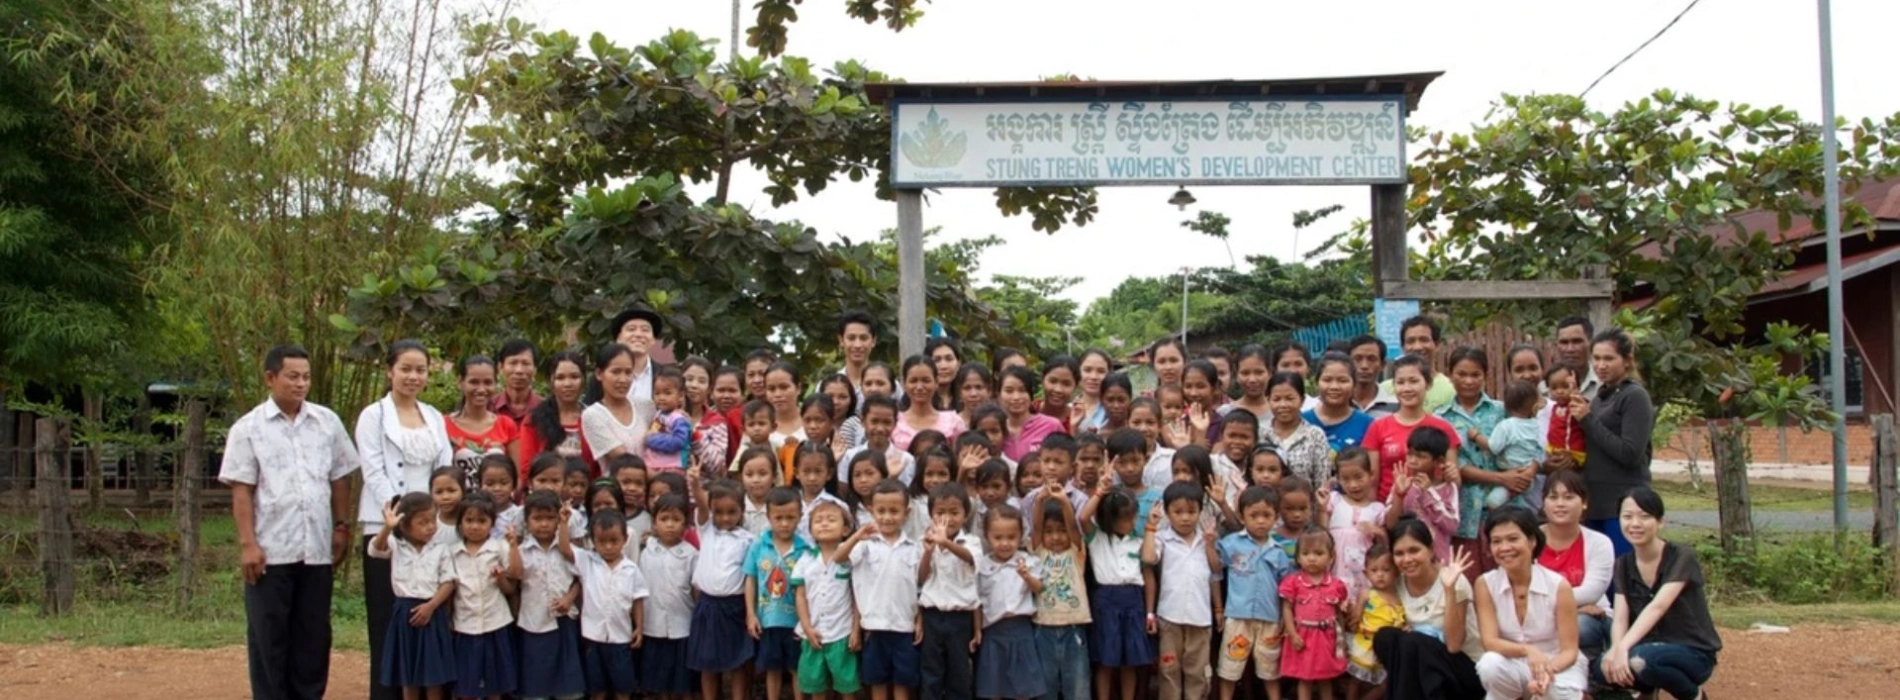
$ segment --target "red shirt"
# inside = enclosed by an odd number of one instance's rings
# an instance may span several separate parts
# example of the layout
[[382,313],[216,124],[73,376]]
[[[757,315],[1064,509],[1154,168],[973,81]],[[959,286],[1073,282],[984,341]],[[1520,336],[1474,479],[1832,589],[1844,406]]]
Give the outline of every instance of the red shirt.
[[580,423],[576,422],[561,426],[567,436],[562,442],[550,445],[544,441],[539,431],[531,423],[523,422],[518,432],[518,441],[520,461],[519,468],[524,488],[528,483],[528,471],[534,458],[547,451],[552,451],[564,457],[575,456],[582,458],[584,462],[588,464],[591,474],[596,468],[593,457],[587,447]]
[[525,425],[530,412],[545,400],[539,395],[531,392],[525,405],[510,405],[506,392],[502,391],[492,398],[490,404],[490,410],[500,415],[511,419],[518,425]]
[[488,454],[507,454],[509,448],[518,437],[518,428],[513,420],[505,416],[497,415],[493,424],[485,432],[474,434],[463,430],[452,418],[445,420],[445,431],[454,451],[454,464],[462,469],[468,479],[469,484],[480,484],[479,472],[481,460]]
[[1571,416],[1569,406],[1552,406],[1547,437],[1548,451],[1567,450],[1581,456],[1586,450],[1584,433],[1579,421]]
[[1429,426],[1444,431],[1450,439],[1447,459],[1455,459],[1461,443],[1457,432],[1447,421],[1435,415],[1427,414],[1417,423],[1410,425],[1402,424],[1396,414],[1378,418],[1367,430],[1361,444],[1365,449],[1378,455],[1379,473],[1380,479],[1377,498],[1383,502],[1390,494],[1397,465],[1404,464],[1408,453],[1407,442],[1416,428],[1423,426]]
[[[1569,548],[1562,550],[1546,545],[1538,559],[1539,564],[1564,577],[1573,587],[1582,584],[1585,574],[1585,537],[1579,536]],[[1578,603],[1579,606],[1595,603],[1591,601]]]

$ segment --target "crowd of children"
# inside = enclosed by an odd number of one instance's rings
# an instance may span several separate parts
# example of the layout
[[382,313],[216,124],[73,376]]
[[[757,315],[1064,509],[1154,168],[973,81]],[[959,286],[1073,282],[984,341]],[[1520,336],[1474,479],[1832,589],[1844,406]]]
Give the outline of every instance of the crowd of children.
[[[604,400],[587,408],[581,426],[587,457],[551,447],[518,465],[502,448],[432,473],[428,490],[391,501],[370,555],[390,559],[396,607],[382,650],[380,681],[415,697],[629,698],[748,698],[756,673],[768,698],[866,694],[873,700],[988,698],[1131,700],[1152,680],[1162,700],[1232,699],[1253,673],[1266,697],[1359,696],[1384,680],[1370,640],[1379,629],[1407,626],[1386,533],[1404,517],[1422,520],[1440,551],[1469,534],[1472,512],[1541,493],[1545,450],[1581,452],[1566,414],[1539,417],[1536,386],[1513,382],[1488,433],[1468,425],[1470,414],[1424,409],[1431,366],[1410,356],[1393,364],[1395,409],[1375,422],[1352,409],[1346,429],[1315,417],[1338,413],[1305,396],[1305,348],[1250,349],[1179,364],[1151,396],[1136,395],[1128,376],[1058,357],[1038,375],[1016,362],[991,371],[970,363],[941,385],[942,364],[922,355],[904,361],[901,373],[874,362],[855,382],[835,374],[808,388],[791,365],[767,357],[740,370],[698,361],[654,372],[651,428],[631,439],[625,352],[603,351],[597,377]],[[1352,391],[1354,362],[1341,352],[1319,359],[1319,385],[1341,397]],[[1488,368],[1481,353],[1452,357],[1459,395]],[[1460,477],[1476,454],[1500,477],[1476,484]],[[726,419],[711,451],[694,414]],[[1548,375],[1553,393],[1570,390],[1577,370],[1561,367]],[[1240,399],[1226,400],[1229,377],[1238,382]]]

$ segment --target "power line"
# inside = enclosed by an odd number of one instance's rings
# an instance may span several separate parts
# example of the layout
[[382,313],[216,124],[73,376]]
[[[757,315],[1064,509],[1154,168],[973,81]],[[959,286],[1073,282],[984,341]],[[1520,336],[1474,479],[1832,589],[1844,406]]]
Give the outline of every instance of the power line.
[[1590,91],[1615,71],[1662,36],[1670,29],[1677,24],[1679,20],[1702,0],[1692,0],[1665,25],[1647,40],[1614,64],[1594,80],[1579,96],[1580,98],[1588,95]]

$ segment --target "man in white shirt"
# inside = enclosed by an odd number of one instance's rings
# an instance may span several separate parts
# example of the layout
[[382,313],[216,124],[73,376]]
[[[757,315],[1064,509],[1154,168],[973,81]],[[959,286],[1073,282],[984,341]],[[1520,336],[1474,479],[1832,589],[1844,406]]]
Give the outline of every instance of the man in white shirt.
[[644,305],[635,305],[621,312],[610,326],[618,342],[632,350],[634,372],[629,398],[637,411],[648,411],[644,414],[650,421],[652,400],[653,365],[650,354],[652,347],[663,332],[664,324],[658,313]]
[[240,418],[229,430],[219,479],[230,487],[239,543],[247,620],[247,649],[253,697],[263,700],[321,698],[326,692],[332,636],[330,616],[334,566],[342,561],[349,548],[350,487],[345,479],[361,466],[352,440],[336,414],[322,406],[304,401],[311,381],[309,355],[297,346],[276,346],[267,353],[263,368],[271,397]]

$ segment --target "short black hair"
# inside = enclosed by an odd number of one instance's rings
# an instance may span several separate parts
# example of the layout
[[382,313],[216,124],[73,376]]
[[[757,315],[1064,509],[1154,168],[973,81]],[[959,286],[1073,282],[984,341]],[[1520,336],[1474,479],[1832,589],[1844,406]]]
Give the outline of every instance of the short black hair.
[[1514,414],[1529,410],[1534,410],[1539,394],[1536,385],[1530,382],[1521,380],[1514,380],[1506,384],[1504,395],[1504,403],[1507,410]]
[[1146,453],[1146,439],[1140,431],[1130,428],[1120,428],[1111,433],[1106,443],[1106,449],[1111,459],[1127,454]]
[[1349,351],[1365,345],[1376,345],[1379,351],[1378,354],[1381,359],[1385,358],[1388,351],[1388,347],[1384,340],[1374,335],[1366,334],[1353,337],[1347,343]]
[[652,375],[652,381],[656,387],[662,382],[671,384],[684,393],[683,374],[679,367],[671,365],[666,365],[655,368]]
[[767,491],[765,502],[768,508],[778,506],[800,503],[800,496],[797,490],[789,487],[774,487]]
[[860,309],[849,309],[840,314],[838,325],[838,335],[844,335],[849,325],[856,324],[864,325],[871,336],[875,339],[879,333],[879,329],[873,316],[867,311]]
[[878,407],[889,409],[895,417],[900,414],[897,401],[889,395],[879,394],[864,397],[860,417],[868,414],[871,408]]
[[656,499],[649,508],[650,514],[655,517],[664,512],[676,512],[689,522],[692,518],[691,503],[685,495],[677,493],[668,493]]
[[1167,507],[1178,501],[1188,501],[1200,507],[1205,499],[1205,492],[1199,484],[1185,481],[1176,481],[1171,483],[1164,489],[1162,497],[1163,508]]
[[606,458],[601,463],[603,476],[611,478],[623,470],[630,469],[636,469],[645,472],[649,470],[643,458],[638,455],[623,452],[623,453]]
[[1408,452],[1423,452],[1436,460],[1445,458],[1449,452],[1450,446],[1450,438],[1446,432],[1434,426],[1419,426],[1408,438],[1406,444]]
[[1242,425],[1246,426],[1257,435],[1259,431],[1259,418],[1248,410],[1236,409],[1230,411],[1219,419],[1220,433],[1224,433],[1230,425]]
[[536,347],[531,341],[519,338],[514,338],[506,341],[501,345],[495,356],[498,361],[505,361],[514,356],[524,353],[532,355],[538,354]]
[[1078,448],[1076,440],[1068,434],[1059,432],[1051,434],[1044,439],[1040,446],[1040,451],[1044,453],[1059,452],[1073,458]]
[[291,344],[283,344],[272,347],[266,354],[263,365],[266,372],[273,374],[281,372],[285,359],[302,359],[307,362],[310,358],[308,353],[302,346]]
[[1561,319],[1557,322],[1554,330],[1560,333],[1563,329],[1575,326],[1579,326],[1583,329],[1585,338],[1587,339],[1595,336],[1595,329],[1593,323],[1586,317],[1573,315]]
[[745,403],[742,408],[742,421],[757,415],[770,413],[774,410],[770,404],[761,399],[753,399]]
[[744,365],[749,365],[755,362],[763,362],[769,365],[777,362],[777,356],[772,350],[761,348],[752,351],[745,356],[741,364]]
[[[966,489],[954,480],[939,485],[928,494],[930,508],[934,511],[935,506],[940,502],[947,501],[957,501],[962,507],[967,517],[971,510],[970,498]],[[922,480],[920,476],[917,480],[920,484]]]
[[1664,517],[1664,503],[1662,498],[1651,488],[1647,486],[1636,486],[1627,493],[1624,498],[1633,501],[1641,511],[1659,520]]
[[618,531],[624,535],[626,531],[626,523],[624,514],[615,509],[603,509],[593,512],[589,526],[589,532]]
[[1406,332],[1415,327],[1424,326],[1430,331],[1431,338],[1435,344],[1441,340],[1441,329],[1437,322],[1425,315],[1416,315],[1404,320],[1401,325],[1401,338],[1403,338]]
[[1010,470],[1007,463],[998,458],[992,458],[983,462],[976,470],[972,483],[979,486],[994,481],[1000,480],[1006,483],[1010,481]]
[[1277,512],[1279,499],[1279,492],[1271,486],[1262,485],[1248,486],[1242,491],[1238,499],[1238,510],[1244,513],[1247,508],[1256,503],[1266,503]]
[[1490,539],[1492,532],[1499,526],[1510,524],[1517,526],[1524,535],[1533,541],[1531,556],[1533,560],[1540,558],[1546,544],[1546,538],[1539,525],[1538,516],[1528,508],[1512,505],[1507,505],[1490,511],[1484,519],[1482,532],[1486,539]]
[[1395,378],[1399,370],[1408,367],[1414,367],[1419,371],[1423,379],[1429,384],[1433,379],[1433,372],[1430,362],[1425,358],[1415,355],[1406,354],[1391,363],[1390,375]]
[[544,490],[537,490],[528,494],[523,503],[524,513],[531,515],[536,512],[545,511],[558,513],[562,505],[560,497],[554,491]]
[[1304,361],[1310,364],[1312,359],[1310,350],[1306,345],[1296,340],[1287,340],[1275,346],[1271,353],[1276,370],[1279,361],[1285,353],[1292,352],[1299,354]]

